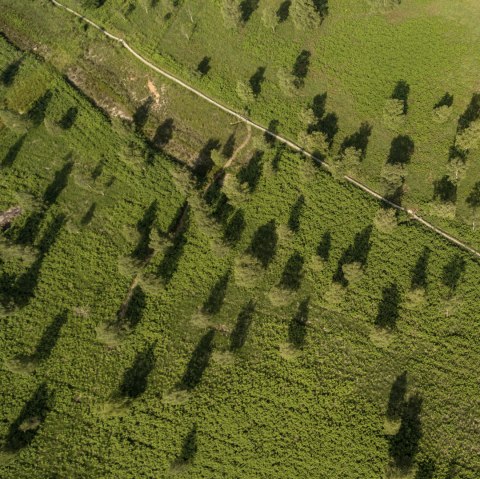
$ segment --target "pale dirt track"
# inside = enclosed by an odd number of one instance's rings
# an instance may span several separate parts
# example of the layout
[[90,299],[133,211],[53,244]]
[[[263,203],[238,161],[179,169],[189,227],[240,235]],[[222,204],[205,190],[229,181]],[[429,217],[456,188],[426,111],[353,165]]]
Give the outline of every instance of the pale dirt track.
[[[262,132],[271,136],[280,142],[320,164],[328,170],[331,167],[324,161],[288,139],[274,133],[244,116],[214,100],[170,73],[154,65],[130,47],[125,40],[110,33],[94,22],[83,15],[55,0],[50,0],[54,5],[63,9],[76,16],[100,31],[109,38],[119,43],[141,62],[153,70],[218,108],[244,122],[248,125]],[[411,219],[416,220],[424,226],[457,246],[469,252],[480,259],[480,252],[458,239],[432,224],[414,212],[392,202],[362,183],[347,175],[344,179],[380,201],[385,203],[392,207],[409,215]]]

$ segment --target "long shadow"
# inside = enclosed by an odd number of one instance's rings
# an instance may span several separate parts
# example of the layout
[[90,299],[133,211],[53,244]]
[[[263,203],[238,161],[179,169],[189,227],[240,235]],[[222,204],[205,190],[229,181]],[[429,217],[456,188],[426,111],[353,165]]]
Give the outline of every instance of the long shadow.
[[378,311],[375,321],[375,325],[380,328],[392,331],[396,329],[396,324],[400,316],[399,312],[400,300],[400,292],[397,284],[393,283],[388,286],[384,287],[382,291],[382,298],[379,304]]
[[93,219],[94,218],[97,206],[96,202],[94,202],[89,208],[82,218],[81,217],[80,224],[83,226],[87,226]]
[[201,149],[192,167],[192,174],[196,177],[197,181],[197,186],[201,186],[205,184],[208,175],[212,169],[215,165],[215,164],[212,158],[212,152],[215,150],[219,150],[221,145],[220,141],[216,139],[209,139],[205,145]]
[[210,329],[201,339],[193,352],[184,374],[179,384],[178,385],[179,389],[182,389],[190,391],[196,388],[200,383],[203,375],[209,363],[214,347],[215,330]]
[[450,93],[446,92],[442,98],[434,105],[434,109],[440,108],[444,106],[449,107],[453,106],[454,97]]
[[128,304],[120,309],[117,316],[116,326],[120,328],[134,329],[142,319],[146,305],[147,297],[143,289],[140,285],[136,285],[132,291],[130,298],[128,298]]
[[397,83],[393,91],[391,98],[397,100],[401,101],[403,105],[403,114],[406,115],[408,111],[408,99],[410,91],[410,87],[406,81],[400,79]]
[[289,339],[290,343],[296,347],[300,348],[304,346],[306,340],[307,328],[309,313],[310,298],[307,298],[301,302],[297,311],[297,312],[290,322],[288,331]]
[[321,18],[322,23],[323,21],[328,14],[329,12],[328,0],[313,0],[313,4],[314,8]]
[[301,88],[304,84],[304,82],[309,70],[310,62],[311,52],[303,49],[297,57],[292,70],[292,74],[295,78],[294,80],[294,84],[296,88]]
[[344,265],[352,263],[359,263],[363,268],[367,261],[368,255],[371,248],[371,243],[370,239],[373,228],[372,225],[370,225],[360,232],[356,234],[352,245],[349,246],[344,252],[338,262],[337,269],[333,277],[333,281],[341,283],[344,287],[348,285],[348,281],[345,277],[343,270]]
[[398,376],[397,376],[391,387],[388,403],[386,415],[389,420],[397,420],[401,418],[403,414],[404,410],[406,396],[407,390],[407,372],[405,371]]
[[392,140],[389,155],[386,163],[404,165],[409,163],[413,154],[415,150],[414,143],[412,139],[407,135],[400,135]]
[[279,120],[274,119],[269,122],[268,129],[270,133],[266,132],[264,134],[264,140],[269,146],[274,147],[276,143],[276,138],[272,135],[278,135],[278,128],[280,124]]
[[71,128],[74,124],[77,118],[78,114],[78,108],[76,107],[70,107],[59,121],[59,124],[62,129],[67,130]]
[[211,215],[220,223],[224,223],[232,213],[234,211],[234,207],[232,206],[228,197],[224,192],[221,192],[216,202],[215,207]]
[[[149,114],[154,101],[150,95],[136,110],[133,115],[133,122],[137,131],[141,131],[144,127],[148,119]],[[158,134],[158,128],[157,131]],[[155,139],[154,142],[155,144]]]
[[139,397],[146,391],[148,384],[148,378],[155,366],[155,343],[153,343],[145,350],[137,353],[134,362],[131,367],[126,370],[121,384],[119,390],[120,396],[134,399]]
[[167,234],[172,238],[174,238],[179,235],[183,233],[187,229],[189,224],[190,206],[187,199],[178,209],[174,217],[167,230]]
[[62,192],[67,186],[69,177],[73,169],[74,165],[74,161],[67,161],[62,168],[55,173],[54,181],[49,185],[44,193],[43,198],[44,204],[48,207],[55,203]]
[[265,75],[266,67],[258,67],[257,71],[253,74],[249,80],[249,83],[253,94],[256,99],[259,96],[261,92],[262,86],[265,80]]
[[211,58],[212,57],[205,56],[199,63],[197,67],[197,71],[201,74],[202,77],[208,74],[211,69],[211,64],[210,66]]
[[300,253],[296,252],[291,255],[286,264],[281,278],[280,285],[284,288],[292,290],[297,290],[300,288],[304,273],[303,271],[304,263],[304,257]]
[[365,158],[370,136],[373,128],[368,122],[363,122],[358,131],[347,137],[343,141],[340,148],[340,153],[344,153],[347,148],[354,148],[361,153],[359,158],[362,160]]
[[423,460],[419,463],[418,468],[415,475],[415,479],[433,479],[435,474],[436,464],[434,460],[430,458],[426,458],[428,459]]
[[24,134],[9,148],[1,164],[3,168],[11,167],[17,158],[19,154],[27,136],[28,135]]
[[256,306],[253,300],[251,300],[244,305],[237,318],[237,323],[236,321],[235,327],[231,334],[230,339],[230,351],[237,351],[243,347],[246,341],[248,334],[253,318],[255,311]]
[[167,118],[163,123],[159,125],[154,136],[153,141],[153,145],[158,148],[162,149],[166,147],[170,141],[172,139],[175,127],[174,126],[174,120],[171,118]]
[[68,318],[68,313],[65,309],[62,313],[58,314],[45,330],[38,343],[31,359],[35,361],[41,361],[49,358],[60,336],[61,330],[66,323]]
[[272,162],[272,167],[274,172],[278,172],[280,168],[280,164],[283,157],[284,153],[286,150],[286,145],[282,143],[282,144],[278,145],[273,159]]
[[338,117],[335,113],[331,112],[323,117],[318,123],[317,127],[318,131],[320,131],[324,134],[328,144],[331,149],[335,137],[339,129],[338,124]]
[[264,268],[265,268],[269,265],[276,253],[278,239],[278,235],[276,229],[276,223],[274,219],[258,228],[253,237],[249,250],[252,255],[260,261]]
[[286,21],[289,17],[290,13],[290,9],[292,2],[292,0],[284,0],[280,5],[277,11],[276,10],[276,15],[279,23],[282,23]]
[[39,211],[33,211],[26,219],[22,226],[18,230],[16,234],[15,243],[22,245],[33,245],[39,233],[41,224],[45,216],[46,210],[41,210]]
[[242,20],[243,24],[248,22],[251,16],[258,7],[259,3],[259,0],[242,0],[239,6],[241,22]]
[[457,134],[462,132],[468,128],[469,128],[472,123],[480,118],[480,93],[476,93],[472,95],[470,103],[464,113],[460,117],[458,121]]
[[19,59],[11,63],[4,69],[0,75],[0,82],[4,85],[2,86],[8,87],[12,85],[19,70],[23,60]]
[[256,189],[259,183],[263,170],[263,160],[264,152],[260,150],[256,150],[252,157],[247,165],[243,166],[237,174],[237,178],[241,184],[246,183],[248,186],[250,192],[253,193]]
[[53,98],[53,94],[51,90],[47,90],[43,95],[36,100],[30,109],[27,113],[27,117],[32,121],[35,126],[39,126],[44,120],[46,116],[46,111],[50,102]]
[[221,169],[215,176],[213,180],[205,191],[204,196],[203,194],[205,200],[207,204],[211,206],[215,204],[219,200],[222,190],[226,173],[224,169]]
[[448,175],[444,175],[441,179],[434,181],[434,193],[433,197],[436,201],[438,199],[443,202],[447,202],[456,203],[457,197],[457,188],[456,184],[452,181]]
[[106,164],[106,162],[105,158],[101,158],[95,167],[91,174],[92,179],[95,181],[102,175]]
[[474,185],[470,193],[466,199],[466,203],[473,209],[477,209],[480,205],[480,181],[479,181],[474,184]]
[[421,414],[423,399],[416,394],[408,398],[405,404],[401,419],[401,424],[398,432],[394,436],[390,437],[389,452],[391,458],[395,466],[403,473],[408,472],[412,466],[419,447],[419,443],[422,436],[422,431],[420,414]]
[[17,452],[31,444],[48,415],[53,406],[54,393],[49,391],[46,383],[42,383],[36,390],[29,401],[26,402],[19,415],[15,421],[11,424],[6,437],[6,449],[11,452]]
[[66,222],[66,219],[64,215],[58,215],[49,226],[38,246],[39,253],[37,258],[28,269],[28,270],[17,278],[15,284],[14,289],[15,297],[11,298],[18,306],[25,306],[33,295],[38,282],[39,276],[43,262],[49,251],[56,241],[61,230]]
[[227,289],[231,274],[229,270],[216,282],[212,288],[208,298],[205,302],[202,309],[204,313],[211,314],[215,314],[219,312],[223,304],[226,295]]
[[427,288],[427,282],[428,264],[431,251],[428,247],[424,247],[422,253],[418,259],[412,271],[411,285],[411,289],[423,288]]
[[163,258],[158,268],[157,273],[159,277],[163,278],[163,279],[167,285],[171,280],[178,269],[178,267],[181,257],[182,257],[187,240],[184,231],[175,237],[171,245],[167,249]]
[[314,97],[312,101],[311,108],[317,123],[323,118],[326,112],[327,93],[325,91],[323,94],[319,94]]
[[300,222],[302,214],[305,208],[305,199],[303,195],[300,195],[292,207],[291,210],[288,222],[288,225],[292,232],[298,232],[300,228]]
[[142,261],[147,260],[152,255],[154,250],[150,247],[151,233],[157,216],[158,206],[157,200],[154,200],[146,210],[142,219],[137,224],[137,230],[140,234],[140,238],[134,251],[132,256]]
[[222,156],[226,159],[228,159],[232,157],[235,150],[236,138],[235,134],[233,132],[228,138],[224,145],[222,149]]
[[228,222],[225,228],[224,233],[224,238],[226,242],[232,245],[236,244],[240,240],[244,230],[246,226],[245,215],[242,209],[237,209]]
[[465,271],[466,266],[466,262],[464,258],[457,254],[452,259],[443,269],[442,280],[445,285],[449,288],[452,294],[457,288],[459,283],[462,276]]
[[197,453],[198,448],[197,439],[197,427],[195,424],[186,436],[183,441],[181,453],[177,458],[174,463],[176,465],[183,465],[192,463]]
[[330,232],[325,232],[322,237],[320,242],[317,248],[317,253],[324,261],[328,261],[330,254],[332,240],[332,236]]

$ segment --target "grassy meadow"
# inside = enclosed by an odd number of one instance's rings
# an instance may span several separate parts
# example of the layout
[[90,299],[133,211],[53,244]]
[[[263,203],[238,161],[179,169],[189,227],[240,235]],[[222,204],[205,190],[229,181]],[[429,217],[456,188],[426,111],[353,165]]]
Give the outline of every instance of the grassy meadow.
[[0,476],[5,478],[274,477],[476,479],[480,472],[479,450],[478,297],[480,265],[468,255],[402,216],[397,216],[351,186],[339,182],[306,159],[255,135],[243,153],[248,156],[224,171],[221,166],[233,153],[227,137],[206,142],[192,161],[182,161],[164,151],[171,141],[167,124],[154,139],[149,133],[150,112],[146,120],[131,122],[102,110],[92,99],[66,79],[61,68],[0,38],[0,212],[19,205],[24,212],[0,233],[0,388]]

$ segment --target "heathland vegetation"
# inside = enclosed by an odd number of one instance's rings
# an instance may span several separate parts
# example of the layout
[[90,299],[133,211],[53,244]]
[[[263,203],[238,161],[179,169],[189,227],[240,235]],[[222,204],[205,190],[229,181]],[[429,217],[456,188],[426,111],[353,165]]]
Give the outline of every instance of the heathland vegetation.
[[[475,479],[480,475],[479,437],[478,261],[404,215],[385,206],[270,138],[248,132],[246,140],[232,120],[220,121],[201,107],[188,115],[189,95],[181,106],[180,94],[167,84],[160,100],[178,105],[184,121],[156,108],[157,97],[122,100],[133,107],[130,116],[92,99],[100,91],[111,98],[110,84],[85,67],[99,61],[100,72],[118,52],[103,50],[101,60],[95,59],[98,35],[44,1],[9,4],[2,24],[8,34],[0,38],[0,463],[0,477],[136,478],[141,477],[281,477]],[[433,39],[447,9],[454,29],[458,12],[439,1],[431,21],[414,11],[423,12],[431,2],[259,1],[177,2],[70,1],[111,25],[121,26],[152,54],[199,85],[282,132],[299,136],[337,165],[338,171],[351,171],[385,187],[394,199],[451,210],[454,199],[474,213],[480,204],[480,189],[474,179],[479,101],[466,78],[439,78],[434,72],[454,56],[455,46],[431,61],[431,82],[449,82],[429,115],[434,123],[421,125],[422,107],[431,93],[422,87],[420,60],[407,54],[419,36],[406,43],[404,36],[427,21]],[[371,91],[366,86],[366,37],[357,37],[362,55],[333,58],[333,36],[350,41],[366,25],[376,34],[369,38],[392,47],[387,31],[396,31],[407,52],[397,51],[399,65],[410,56],[411,79],[393,62],[370,71]],[[447,134],[447,160],[452,168],[444,180],[438,155],[425,155],[425,147]],[[476,243],[475,231],[462,218],[441,222]],[[49,37],[55,15],[64,23],[66,49]],[[80,62],[84,72],[72,71],[70,62],[83,47],[93,63]],[[33,12],[45,12],[45,29],[27,28],[23,17],[35,24]],[[338,81],[327,92],[317,84],[338,67]],[[229,81],[229,63],[237,54],[239,83]],[[421,171],[432,171],[439,177],[429,191]],[[239,54],[231,44],[240,34],[249,53]],[[132,66],[126,61],[111,84],[133,85],[118,79]],[[80,45],[66,35],[69,29],[93,43]],[[278,89],[272,79],[272,63],[281,71]],[[466,43],[473,25],[467,17],[462,38]],[[209,34],[216,47],[199,52]],[[374,177],[383,150],[382,180]],[[388,74],[394,79],[383,94],[380,87]],[[174,31],[192,46],[172,41]],[[250,70],[247,63],[270,49]],[[192,73],[181,63],[191,54]],[[177,49],[167,57],[159,47]],[[156,24],[157,38],[147,35]]]

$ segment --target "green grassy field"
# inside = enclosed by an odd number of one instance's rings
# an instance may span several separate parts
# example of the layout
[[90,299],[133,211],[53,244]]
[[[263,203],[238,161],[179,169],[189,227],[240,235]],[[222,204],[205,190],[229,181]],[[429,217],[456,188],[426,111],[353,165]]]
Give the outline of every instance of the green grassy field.
[[305,159],[255,137],[248,149],[251,160],[237,163],[221,175],[222,155],[206,150],[189,167],[157,149],[142,131],[119,118],[106,115],[51,65],[0,40],[0,212],[18,204],[25,211],[0,237],[1,368],[0,437],[0,476],[5,478],[48,477],[194,477],[463,478],[476,479],[480,472],[478,431],[478,301],[479,264],[470,257],[403,216],[396,217],[358,190],[337,181]]
[[[471,228],[477,213],[468,200],[478,178],[478,104],[475,103],[474,139],[465,158],[452,157],[450,149],[456,142],[458,119],[466,110],[478,88],[477,72],[480,66],[478,51],[480,9],[476,1],[452,2],[448,0],[328,0],[328,14],[321,18],[314,8],[320,1],[294,0],[287,9],[281,0],[243,1],[221,0],[202,2],[165,0],[129,2],[121,0],[94,1],[66,0],[67,4],[87,14],[115,33],[125,37],[136,48],[150,58],[219,100],[261,122],[266,126],[276,120],[279,132],[314,149],[322,149],[323,141],[317,137],[309,138],[305,130],[316,128],[332,137],[330,147],[323,152],[329,159],[379,191],[389,195],[402,192],[402,201],[436,223],[476,245],[480,244],[477,228]],[[408,136],[414,143],[413,155],[402,169],[388,165],[392,143],[397,136]],[[352,137],[365,122],[372,127],[365,156],[352,151],[345,157],[341,144],[352,146]],[[295,79],[294,70],[302,51],[308,52],[306,76]],[[316,119],[309,112],[314,97],[326,94],[326,103],[322,106]],[[57,17],[67,23],[68,14],[57,11]],[[44,0],[45,11],[50,8]]]

